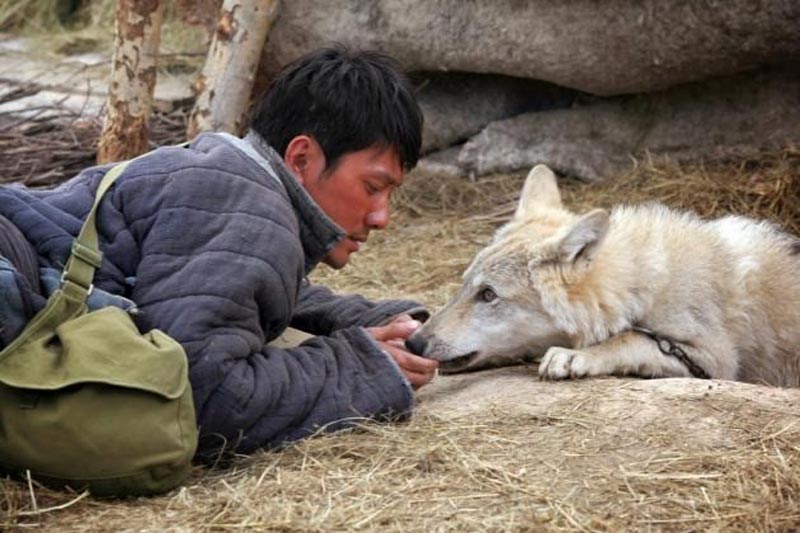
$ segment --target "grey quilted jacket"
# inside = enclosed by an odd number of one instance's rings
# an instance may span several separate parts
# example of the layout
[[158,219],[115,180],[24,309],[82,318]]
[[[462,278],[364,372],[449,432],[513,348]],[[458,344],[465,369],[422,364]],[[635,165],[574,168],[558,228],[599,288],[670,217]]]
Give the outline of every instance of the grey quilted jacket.
[[[94,280],[97,289],[135,301],[140,311],[137,322],[142,331],[157,327],[181,342],[187,351],[201,437],[199,455],[211,458],[223,448],[244,453],[302,438],[321,428],[331,430],[346,427],[359,418],[406,417],[413,403],[412,389],[393,360],[378,347],[364,327],[378,325],[403,312],[420,311],[419,305],[409,301],[370,302],[359,296],[336,296],[325,287],[309,285],[306,276],[343,233],[313,202],[272,149],[252,133],[243,140],[226,134],[202,134],[188,148],[170,147],[158,149],[132,162],[105,198],[97,216],[104,261]],[[59,270],[92,202],[97,185],[110,166],[91,167],[57,189],[35,192],[18,186],[0,187],[0,214],[13,222],[37,251],[43,271]],[[316,335],[298,347],[284,350],[267,345],[290,325]],[[0,277],[4,292],[24,292],[26,287],[8,287],[14,276]],[[34,295],[11,300],[44,303]]]

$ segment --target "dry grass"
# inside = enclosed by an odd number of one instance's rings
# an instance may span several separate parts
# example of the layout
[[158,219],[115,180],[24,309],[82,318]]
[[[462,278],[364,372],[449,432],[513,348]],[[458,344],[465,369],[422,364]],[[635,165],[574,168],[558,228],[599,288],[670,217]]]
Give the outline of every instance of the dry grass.
[[[3,488],[7,527],[79,531],[122,530],[236,530],[321,531],[355,529],[401,531],[526,530],[689,530],[693,529],[785,531],[800,523],[800,426],[792,421],[766,422],[776,416],[775,410],[761,410],[731,396],[703,402],[704,415],[717,417],[735,438],[719,447],[687,442],[687,435],[659,425],[633,429],[594,414],[591,409],[576,413],[576,406],[598,400],[597,390],[590,387],[574,397],[573,402],[542,415],[489,410],[473,416],[454,417],[425,414],[402,426],[365,424],[355,432],[319,436],[277,453],[265,453],[238,461],[230,471],[199,471],[186,487],[163,497],[116,502],[82,498],[35,488],[39,510],[34,512],[26,486],[9,483]],[[65,509],[54,508],[75,501]]]
[[[635,418],[608,417],[596,406],[616,401],[623,413],[636,408],[624,394],[628,381],[592,380],[570,389],[569,400],[536,412],[489,408],[464,415],[424,411],[407,423],[392,425],[366,423],[352,432],[318,436],[283,450],[237,459],[229,469],[198,468],[186,487],[161,497],[110,502],[12,481],[0,484],[0,528],[62,531],[245,530],[312,531],[354,529],[402,531],[491,530],[730,530],[787,531],[800,525],[800,401],[766,404],[730,392],[703,399],[662,397],[652,409],[674,409],[682,424],[634,424]],[[411,174],[397,199],[393,231],[375,237],[349,268],[339,272],[320,270],[314,277],[343,291],[357,291],[373,297],[409,295],[435,307],[445,302],[471,258],[512,210],[525,175],[495,176],[473,182]],[[580,210],[622,202],[657,200],[710,215],[734,212],[769,218],[796,234],[800,232],[800,150],[791,147],[748,161],[717,161],[690,167],[643,160],[632,173],[600,186],[571,182],[564,184],[565,203]],[[720,437],[700,439],[697,432],[717,428]],[[563,392],[570,384],[551,384]]]

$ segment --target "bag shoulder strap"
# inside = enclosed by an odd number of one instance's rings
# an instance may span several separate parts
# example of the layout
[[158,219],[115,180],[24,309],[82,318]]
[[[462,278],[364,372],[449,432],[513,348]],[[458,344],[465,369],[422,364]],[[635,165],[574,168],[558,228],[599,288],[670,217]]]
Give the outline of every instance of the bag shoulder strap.
[[[73,242],[70,255],[68,259],[62,275],[61,290],[81,301],[85,301],[93,287],[92,283],[96,269],[101,266],[102,254],[99,249],[98,236],[95,222],[96,214],[103,196],[132,161],[138,159],[138,157],[117,164],[108,171],[101,180],[95,195],[95,200],[77,237]],[[187,141],[173,146],[183,148],[188,147],[191,143]]]
[[73,242],[70,255],[68,259],[62,275],[61,289],[84,301],[91,291],[95,270],[101,266],[102,254],[99,250],[98,237],[95,221],[97,211],[103,196],[132,161],[132,159],[113,166],[103,177],[96,192],[94,202],[77,237]]

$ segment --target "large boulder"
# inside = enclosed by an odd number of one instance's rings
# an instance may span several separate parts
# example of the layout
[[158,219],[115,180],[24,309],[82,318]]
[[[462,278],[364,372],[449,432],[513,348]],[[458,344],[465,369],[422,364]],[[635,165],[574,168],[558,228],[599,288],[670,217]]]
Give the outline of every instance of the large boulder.
[[[738,76],[685,85],[658,93],[609,98],[571,108],[523,114],[491,124],[456,152],[449,153],[457,158],[448,167],[437,161],[438,168],[446,168],[451,173],[477,175],[523,169],[543,162],[561,173],[589,181],[601,180],[630,169],[634,158],[640,158],[649,153],[668,157],[675,161],[689,161],[729,155],[747,156],[764,149],[780,149],[793,140],[800,141],[800,72],[787,71]],[[431,164],[424,160],[423,167]]]
[[418,89],[419,102],[425,118],[422,149],[423,153],[446,148],[455,143],[464,141],[481,131],[487,124],[523,113],[565,107],[571,104],[578,97],[578,93],[544,82],[499,75],[485,75],[466,73],[418,73],[413,77]]
[[261,68],[267,78],[287,62],[315,48],[334,42],[381,50],[395,56],[408,71],[433,71],[442,70],[500,74],[537,79],[598,95],[611,95],[652,91],[679,84],[743,71],[761,65],[800,59],[800,3],[795,0],[733,0],[706,2],[687,0],[647,0],[636,2],[609,0],[575,0],[570,2],[503,0],[296,0],[281,3],[280,14],[266,43]]

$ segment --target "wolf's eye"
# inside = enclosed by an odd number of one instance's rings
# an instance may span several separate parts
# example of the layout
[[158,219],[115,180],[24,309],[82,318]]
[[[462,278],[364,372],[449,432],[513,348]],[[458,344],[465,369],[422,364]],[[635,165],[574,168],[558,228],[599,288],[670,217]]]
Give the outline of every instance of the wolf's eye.
[[479,300],[486,303],[489,303],[497,299],[497,295],[492,288],[487,287],[480,290],[477,296]]

